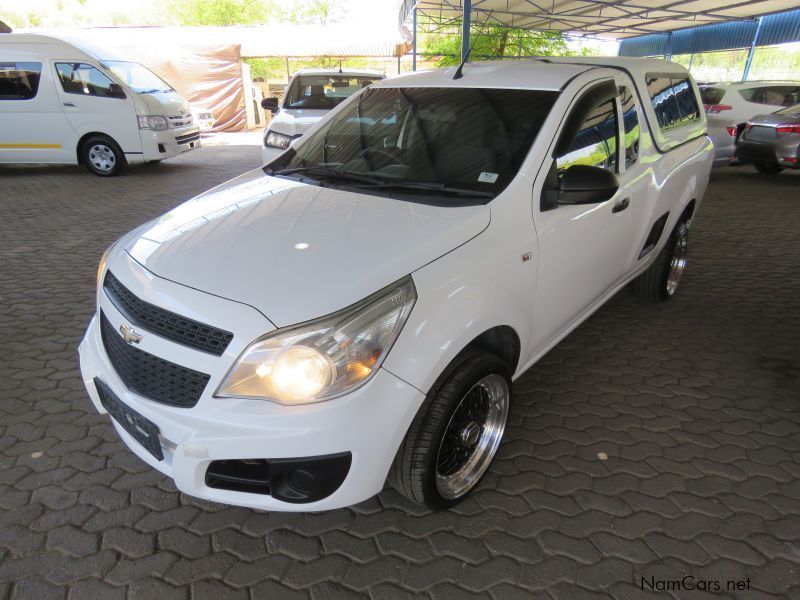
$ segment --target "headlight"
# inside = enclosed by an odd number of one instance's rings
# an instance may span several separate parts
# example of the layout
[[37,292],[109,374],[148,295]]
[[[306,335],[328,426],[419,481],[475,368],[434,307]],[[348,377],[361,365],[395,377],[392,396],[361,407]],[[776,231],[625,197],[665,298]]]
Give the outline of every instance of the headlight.
[[409,277],[342,311],[305,324],[274,332],[251,344],[239,358],[214,396],[272,400],[287,405],[306,404],[330,399],[351,391],[364,384],[378,369],[394,343],[407,319],[416,298],[416,292],[412,281]]
[[101,257],[96,276],[96,299],[99,304],[99,296],[104,277],[107,269],[108,260],[112,251],[116,245],[116,241],[105,250]]
[[157,115],[138,115],[138,124],[140,129],[148,129],[158,131],[167,130],[169,125],[166,117]]
[[272,131],[268,131],[264,142],[265,146],[276,147],[276,148],[285,149],[288,147],[293,137]]

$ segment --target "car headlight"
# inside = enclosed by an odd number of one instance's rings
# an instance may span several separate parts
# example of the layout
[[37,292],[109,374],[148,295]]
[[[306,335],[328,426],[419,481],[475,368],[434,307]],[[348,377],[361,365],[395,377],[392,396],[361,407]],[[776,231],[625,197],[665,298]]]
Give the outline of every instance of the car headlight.
[[285,405],[301,405],[331,399],[353,390],[367,382],[380,366],[397,338],[416,300],[416,292],[412,281],[409,277],[340,312],[300,325],[273,332],[251,344],[238,359],[223,381],[214,396],[271,400]]
[[168,129],[169,125],[166,117],[157,115],[138,115],[138,124],[140,129],[148,129],[156,131],[160,131]]
[[287,135],[279,133],[272,131],[268,131],[264,142],[265,146],[275,147],[278,148],[283,149],[287,149],[292,139],[292,136]]

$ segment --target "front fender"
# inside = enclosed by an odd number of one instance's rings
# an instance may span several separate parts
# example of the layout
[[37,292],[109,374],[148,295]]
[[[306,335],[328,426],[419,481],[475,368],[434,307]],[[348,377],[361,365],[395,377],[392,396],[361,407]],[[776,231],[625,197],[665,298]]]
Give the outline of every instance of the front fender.
[[494,327],[503,325],[513,328],[520,340],[520,358],[517,365],[512,365],[515,378],[520,365],[525,363],[534,314],[533,305],[537,274],[536,237],[532,222],[528,219],[509,219],[507,223],[498,223],[493,212],[491,225],[484,233],[412,274],[417,290],[418,298],[404,329],[384,364],[386,369],[424,393],[428,393],[438,377],[459,353],[481,334]]

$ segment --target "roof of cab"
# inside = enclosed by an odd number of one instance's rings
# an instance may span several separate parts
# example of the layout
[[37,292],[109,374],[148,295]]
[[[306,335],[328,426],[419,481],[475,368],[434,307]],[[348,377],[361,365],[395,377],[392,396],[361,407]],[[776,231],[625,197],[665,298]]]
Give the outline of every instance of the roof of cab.
[[635,75],[647,72],[686,72],[685,68],[678,64],[656,59],[605,57],[543,57],[537,58],[490,61],[465,64],[462,71],[463,77],[457,80],[453,79],[457,67],[414,73],[393,77],[374,85],[387,87],[500,87],[514,89],[560,90],[576,75],[592,69],[617,68],[621,67]]
[[384,73],[377,71],[354,69],[342,69],[335,68],[331,69],[301,69],[295,72],[295,75],[325,75],[360,76],[381,78],[385,77]]

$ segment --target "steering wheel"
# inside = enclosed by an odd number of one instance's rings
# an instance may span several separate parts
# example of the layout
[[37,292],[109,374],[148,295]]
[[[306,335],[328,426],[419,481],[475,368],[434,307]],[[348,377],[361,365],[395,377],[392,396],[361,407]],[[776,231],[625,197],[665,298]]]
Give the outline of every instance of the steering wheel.
[[362,150],[361,155],[366,159],[368,154],[375,154],[383,156],[390,159],[392,161],[397,161],[397,156],[393,154],[388,151],[378,148],[373,147],[369,147]]

